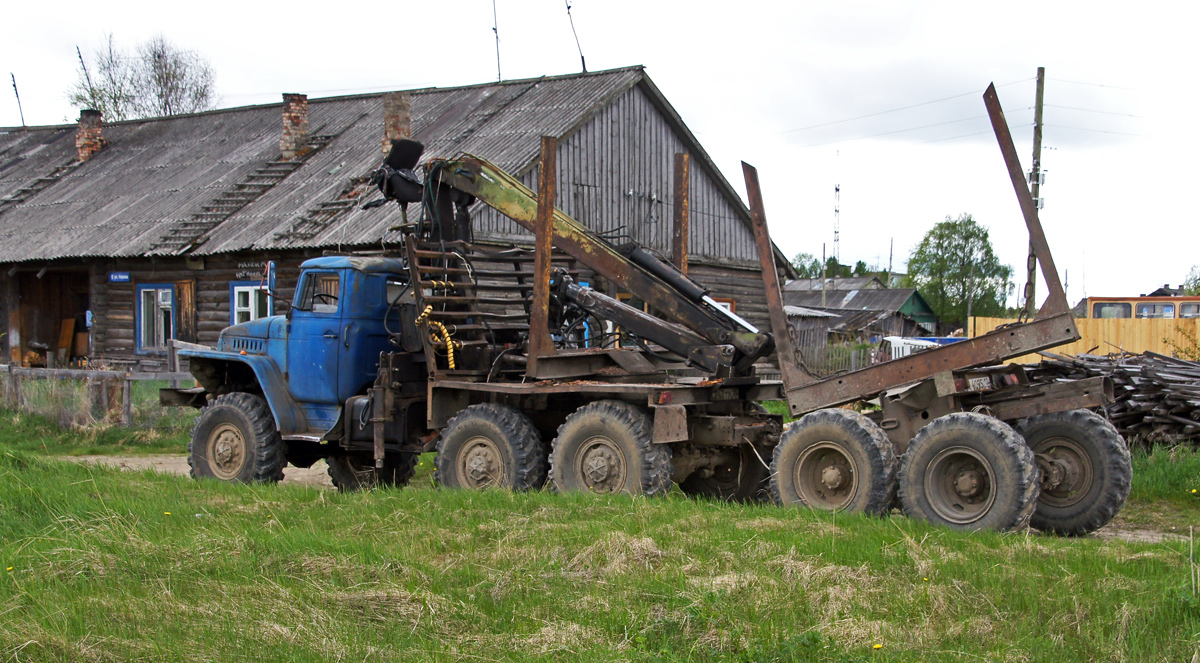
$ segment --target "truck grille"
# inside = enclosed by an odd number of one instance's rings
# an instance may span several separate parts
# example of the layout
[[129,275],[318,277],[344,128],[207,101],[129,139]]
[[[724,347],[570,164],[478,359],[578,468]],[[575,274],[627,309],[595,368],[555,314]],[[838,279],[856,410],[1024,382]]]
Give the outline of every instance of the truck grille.
[[263,341],[259,339],[243,338],[235,338],[230,339],[230,349],[235,352],[242,351],[249,353],[262,353],[264,346]]

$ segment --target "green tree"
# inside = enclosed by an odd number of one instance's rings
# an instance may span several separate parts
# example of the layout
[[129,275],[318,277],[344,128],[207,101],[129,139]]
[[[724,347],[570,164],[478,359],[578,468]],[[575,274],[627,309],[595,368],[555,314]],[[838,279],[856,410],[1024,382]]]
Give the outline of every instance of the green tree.
[[911,253],[908,264],[909,280],[923,295],[943,323],[959,326],[965,324],[969,305],[973,316],[993,316],[1003,312],[1005,300],[1010,289],[1011,267],[1001,264],[994,254],[987,228],[979,224],[967,213],[952,220],[949,216],[929,231]]
[[214,72],[206,60],[193,52],[182,50],[160,35],[140,44],[132,55],[118,49],[110,33],[103,48],[94,51],[90,65],[79,49],[78,80],[68,92],[68,100],[79,109],[92,109],[100,111],[106,120],[115,121],[145,117],[174,115],[211,109],[216,103]]
[[837,258],[830,256],[826,262],[826,278],[846,278],[852,276],[853,273],[851,267],[840,263]]
[[1183,284],[1183,290],[1185,295],[1200,295],[1200,265],[1196,265],[1191,268]]
[[799,253],[792,259],[792,263],[800,278],[820,278],[822,270],[820,260],[808,253]]

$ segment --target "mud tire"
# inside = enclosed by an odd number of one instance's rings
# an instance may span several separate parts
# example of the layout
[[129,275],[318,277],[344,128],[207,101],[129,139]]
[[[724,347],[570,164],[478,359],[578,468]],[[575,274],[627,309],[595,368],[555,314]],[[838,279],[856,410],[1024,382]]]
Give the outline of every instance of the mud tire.
[[193,428],[188,447],[188,461],[192,478],[208,477],[234,483],[256,483],[277,482],[283,479],[283,469],[286,465],[286,446],[276,429],[276,425],[268,404],[262,397],[250,393],[236,392],[219,396],[202,409]]
[[519,491],[541,488],[546,478],[546,460],[540,435],[529,417],[511,406],[491,403],[468,406],[450,420],[438,439],[435,476],[439,484],[446,488],[469,489],[504,488]]
[[665,495],[671,487],[671,451],[668,446],[652,443],[652,422],[644,410],[622,401],[604,400],[590,403],[573,412],[558,429],[550,454],[550,480],[555,489],[562,492],[622,493],[649,496]]
[[896,457],[891,443],[882,429],[862,414],[846,409],[823,409],[806,415],[789,427],[783,434],[772,458],[770,488],[771,494],[776,504],[806,506],[811,508],[877,515],[886,514],[891,507],[896,489]]
[[1087,410],[1074,410],[1020,420],[1016,427],[1034,454],[1040,468],[1047,456],[1065,454],[1066,460],[1087,466],[1078,469],[1073,488],[1068,486],[1049,488],[1043,471],[1039,498],[1029,525],[1039,530],[1066,536],[1081,536],[1097,530],[1110,522],[1124,505],[1130,492],[1132,471],[1130,453],[1124,440],[1114,426],[1102,416]]
[[414,475],[419,453],[402,453],[386,455],[383,469],[377,473],[374,464],[373,454],[351,454],[327,457],[328,471],[332,484],[342,492],[348,492],[369,489],[379,486],[401,487],[407,484]]
[[[1033,453],[1014,429],[997,419],[976,413],[955,413],[937,419],[920,430],[911,442],[900,463],[899,490],[901,504],[906,515],[948,528],[967,531],[986,530],[1007,531],[1026,527],[1037,503],[1039,489],[1038,472]],[[957,490],[979,491],[965,496]]]

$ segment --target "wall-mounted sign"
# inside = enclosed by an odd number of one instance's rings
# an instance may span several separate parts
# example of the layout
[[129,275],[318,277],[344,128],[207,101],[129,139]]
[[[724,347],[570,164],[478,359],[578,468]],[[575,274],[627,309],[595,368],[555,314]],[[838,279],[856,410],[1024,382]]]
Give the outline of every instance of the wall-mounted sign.
[[273,266],[273,261],[251,261],[249,262],[239,262],[236,266],[235,279],[240,281],[259,280],[268,280],[269,276],[268,272]]
[[131,281],[130,274],[129,272],[108,272],[108,281],[111,283],[127,283]]

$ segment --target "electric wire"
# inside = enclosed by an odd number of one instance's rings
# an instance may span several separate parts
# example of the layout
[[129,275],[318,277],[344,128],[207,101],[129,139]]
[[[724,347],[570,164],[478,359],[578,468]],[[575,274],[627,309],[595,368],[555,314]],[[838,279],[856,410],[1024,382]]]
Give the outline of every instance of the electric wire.
[[[938,99],[902,107],[877,112],[845,119],[834,121],[778,132],[778,135],[803,131],[870,118],[943,102],[972,95],[979,94],[979,89]],[[1005,87],[1034,80],[1032,77],[995,86],[998,88]]]
[[1106,111],[1082,108],[1049,104],[1044,104],[1044,107],[1086,112],[1132,118],[1144,119],[1144,116],[1131,114]]

